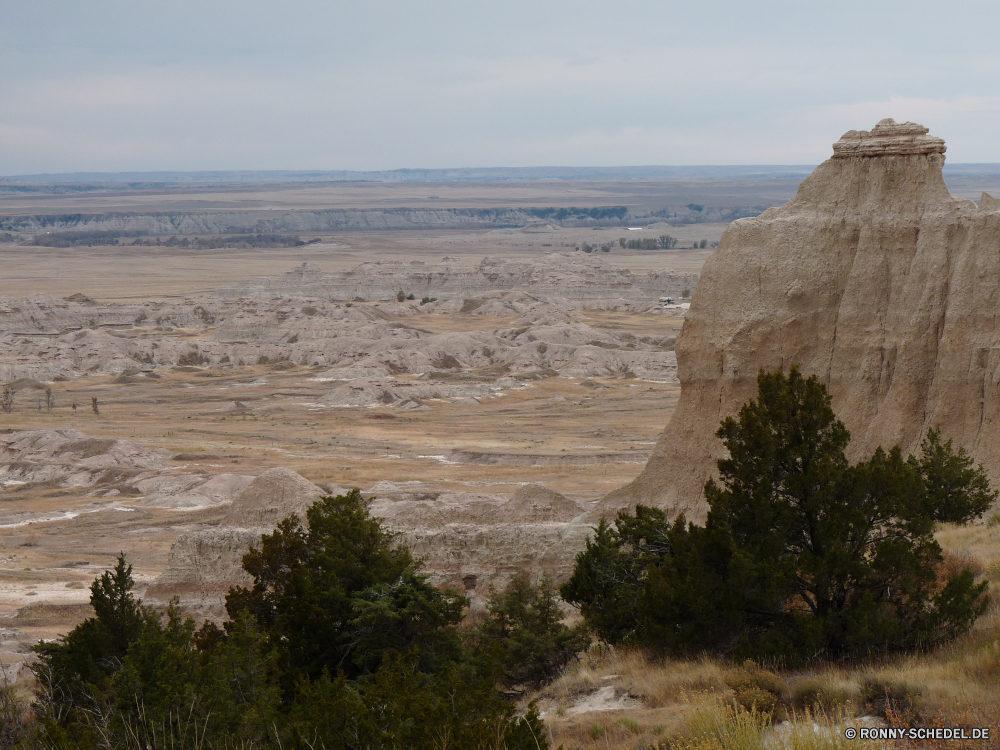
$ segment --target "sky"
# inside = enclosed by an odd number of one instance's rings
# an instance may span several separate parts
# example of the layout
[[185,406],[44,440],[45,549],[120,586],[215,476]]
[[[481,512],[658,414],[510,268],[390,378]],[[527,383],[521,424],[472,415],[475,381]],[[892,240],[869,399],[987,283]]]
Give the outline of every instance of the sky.
[[830,156],[832,142],[848,129],[868,129],[884,117],[920,122],[947,141],[949,162],[1000,162],[1000,2],[775,1],[771,0],[530,0],[192,0],[0,0],[0,175],[85,171],[328,169],[375,170],[405,168],[753,164],[816,164]]

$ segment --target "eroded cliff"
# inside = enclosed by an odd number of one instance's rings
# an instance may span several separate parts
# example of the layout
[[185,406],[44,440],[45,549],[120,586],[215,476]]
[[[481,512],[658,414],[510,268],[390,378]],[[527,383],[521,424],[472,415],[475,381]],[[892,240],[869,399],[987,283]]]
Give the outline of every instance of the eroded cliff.
[[871,131],[849,131],[834,146],[834,156],[818,167],[788,204],[731,224],[704,269],[676,347],[682,393],[676,410],[640,477],[603,500],[604,511],[640,502],[665,507],[696,519],[704,517],[703,487],[723,449],[715,434],[720,421],[756,395],[756,377],[760,369],[788,369],[794,364],[828,384],[836,412],[851,431],[851,458],[868,457],[878,445],[915,450],[928,427],[938,427],[985,465],[995,480],[1000,479],[1000,446],[995,429],[1000,416],[1000,326],[996,315],[1000,298],[1000,202],[985,194],[979,205],[952,197],[942,177],[945,144],[920,125],[883,120]]

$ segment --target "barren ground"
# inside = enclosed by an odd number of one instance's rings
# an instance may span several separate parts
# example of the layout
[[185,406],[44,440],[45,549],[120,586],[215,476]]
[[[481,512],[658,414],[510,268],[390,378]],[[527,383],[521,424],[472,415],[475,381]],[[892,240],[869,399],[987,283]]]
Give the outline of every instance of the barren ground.
[[[389,407],[332,408],[319,402],[332,386],[316,377],[329,368],[282,363],[159,368],[156,378],[97,373],[51,382],[55,408],[40,411],[41,391],[20,391],[14,413],[0,413],[0,432],[72,428],[100,440],[127,440],[172,457],[165,471],[189,474],[259,474],[270,467],[288,467],[315,482],[367,488],[379,481],[420,481],[439,489],[509,495],[526,483],[539,482],[585,505],[635,477],[672,413],[680,391],[677,382],[611,377],[542,377],[477,404],[443,400],[426,409],[406,410]],[[527,260],[582,246],[670,234],[680,239],[674,251],[630,251],[615,247],[606,260],[635,272],[666,268],[698,272],[725,226],[694,224],[632,231],[628,228],[358,233],[319,236],[319,242],[293,249],[209,250],[123,246],[52,248],[0,244],[0,302],[39,293],[61,298],[81,294],[99,303],[174,302],[259,277],[281,275],[307,261],[325,272],[344,271],[371,260],[440,262],[446,254],[471,267],[488,255]],[[144,586],[161,574],[177,536],[219,523],[227,505],[190,510],[148,507],[124,497],[99,497],[91,486],[70,487],[54,482],[0,483],[0,563],[0,665],[18,667],[30,642],[59,635],[90,614],[88,584],[124,550]],[[553,743],[585,747],[627,747],[653,743],[682,726],[697,702],[731,694],[728,682],[732,665],[700,661],[662,660],[642,654],[594,651],[538,696]],[[995,689],[968,677],[981,673],[965,663],[995,656],[996,604],[971,635],[945,654],[895,661],[849,673],[833,668],[819,675],[783,675],[790,693],[808,676],[854,695],[870,673],[924,686],[926,708],[997,706]],[[245,201],[247,208],[331,205],[329,189],[305,187],[294,190],[195,190],[179,193],[0,196],[0,214],[71,211],[202,209]],[[497,197],[507,186],[406,185],[380,192],[367,184],[343,189],[336,205],[392,205],[434,202],[491,206],[499,201],[569,205],[636,200],[637,186],[597,188],[562,182]],[[599,332],[655,337],[677,334],[683,317],[655,311],[579,309],[579,321]],[[516,319],[457,312],[393,318],[382,306],[384,323],[414,326],[432,334],[487,332],[512,326]],[[994,526],[942,529],[941,542],[951,553],[977,558],[995,583],[999,572]],[[492,463],[463,463],[450,460],[454,450],[490,454]],[[98,397],[100,414],[90,412],[91,397]],[[969,713],[965,724],[987,721]],[[254,407],[234,410],[235,400]],[[707,248],[691,248],[704,238]]]
[[[270,467],[286,466],[314,481],[366,488],[381,480],[426,482],[443,489],[510,494],[526,482],[539,482],[574,499],[590,503],[636,475],[669,417],[679,392],[678,383],[606,378],[548,377],[479,405],[447,403],[425,411],[321,408],[316,403],[331,387],[314,379],[323,368],[258,365],[161,370],[162,379],[137,379],[124,385],[115,375],[96,375],[52,383],[55,409],[41,412],[29,395],[20,395],[14,413],[0,415],[0,430],[76,429],[98,439],[124,439],[182,455],[175,469],[186,472],[257,474]],[[488,255],[529,259],[556,251],[669,233],[680,240],[673,251],[628,251],[617,247],[602,258],[635,272],[666,268],[697,272],[711,250],[690,248],[695,241],[717,242],[725,226],[705,224],[631,231],[624,229],[557,229],[536,234],[521,231],[357,233],[323,237],[319,243],[291,249],[203,250],[119,246],[54,248],[0,245],[0,299],[43,293],[60,297],[80,293],[100,303],[175,299],[262,276],[282,275],[306,260],[327,272],[345,270],[374,259],[437,262],[446,254],[471,267]],[[0,528],[0,621],[19,629],[23,640],[56,636],[87,614],[88,583],[125,550],[143,584],[160,574],[176,536],[220,520],[225,507],[191,511],[136,507],[85,512],[94,501],[93,491],[35,484],[8,486],[0,492],[0,509],[8,519],[22,512],[82,513],[70,518]],[[677,333],[682,316],[591,310],[583,312],[583,322],[597,330],[659,336]],[[492,330],[512,325],[512,319],[457,313],[422,317],[420,328],[433,332]],[[452,449],[497,454],[493,465],[455,464],[444,459]],[[237,399],[269,404],[266,410],[240,415],[224,410]],[[505,465],[505,454],[534,456]],[[99,398],[100,415],[91,413],[90,402]]]

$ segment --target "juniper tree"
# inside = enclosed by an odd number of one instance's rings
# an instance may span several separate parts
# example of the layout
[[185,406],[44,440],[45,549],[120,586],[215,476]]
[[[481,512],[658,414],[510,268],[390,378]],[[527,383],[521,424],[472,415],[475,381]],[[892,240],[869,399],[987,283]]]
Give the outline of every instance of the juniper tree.
[[[605,638],[655,643],[674,648],[707,648],[760,654],[857,654],[930,645],[965,631],[986,607],[986,582],[977,583],[969,569],[945,576],[941,550],[933,535],[936,520],[964,523],[980,516],[996,498],[983,468],[932,431],[924,439],[920,456],[903,457],[901,449],[877,449],[871,459],[852,466],[844,454],[851,435],[832,410],[830,395],[818,379],[792,372],[759,373],[759,396],[722,423],[717,433],[728,453],[718,464],[719,481],[710,480],[704,490],[709,509],[705,526],[663,520],[639,539],[630,531],[648,509],[619,514],[616,529],[605,528],[579,557],[572,579],[563,587],[563,596],[589,613],[612,611],[606,604],[615,592],[599,582],[613,576],[641,580],[641,590],[610,624],[591,614],[589,618]],[[650,556],[653,545],[662,551]]]

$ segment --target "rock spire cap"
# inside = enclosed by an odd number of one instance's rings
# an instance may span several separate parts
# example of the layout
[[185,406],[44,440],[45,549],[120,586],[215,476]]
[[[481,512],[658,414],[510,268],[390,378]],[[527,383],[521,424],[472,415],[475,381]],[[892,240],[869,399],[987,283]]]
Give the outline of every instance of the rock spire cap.
[[924,155],[935,153],[942,154],[947,150],[943,139],[927,135],[928,128],[912,122],[897,123],[891,118],[881,120],[871,131],[848,131],[833,146],[834,158],[870,157]]

